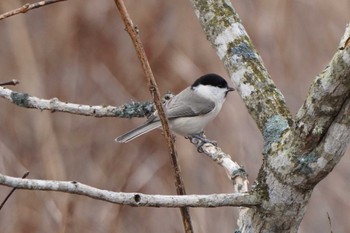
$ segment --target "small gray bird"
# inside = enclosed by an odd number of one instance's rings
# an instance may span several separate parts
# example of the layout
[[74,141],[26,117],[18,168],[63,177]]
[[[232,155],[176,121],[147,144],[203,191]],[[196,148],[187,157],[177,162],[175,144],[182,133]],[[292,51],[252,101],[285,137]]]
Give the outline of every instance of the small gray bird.
[[[199,136],[203,131],[205,126],[218,115],[229,91],[234,91],[234,88],[228,86],[227,82],[220,76],[216,74],[206,74],[195,81],[192,85],[170,99],[164,106],[164,110],[169,122],[170,129],[177,134],[187,137],[201,137]],[[126,143],[154,129],[161,127],[161,123],[157,112],[154,112],[144,124],[116,138],[115,141],[121,143]]]

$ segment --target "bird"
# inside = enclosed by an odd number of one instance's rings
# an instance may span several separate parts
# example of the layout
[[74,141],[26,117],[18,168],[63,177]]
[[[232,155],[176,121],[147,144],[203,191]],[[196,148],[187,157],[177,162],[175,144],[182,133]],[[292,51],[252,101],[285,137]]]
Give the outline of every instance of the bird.
[[[170,131],[185,137],[194,137],[202,140],[206,140],[201,135],[203,134],[205,126],[217,116],[220,111],[228,93],[235,90],[234,88],[230,87],[224,78],[214,73],[210,73],[200,77],[190,86],[171,98],[163,104],[164,111],[169,123]],[[126,143],[136,138],[153,130],[161,127],[160,119],[156,110],[147,120],[145,123],[130,131],[116,138],[115,141],[119,143]]]

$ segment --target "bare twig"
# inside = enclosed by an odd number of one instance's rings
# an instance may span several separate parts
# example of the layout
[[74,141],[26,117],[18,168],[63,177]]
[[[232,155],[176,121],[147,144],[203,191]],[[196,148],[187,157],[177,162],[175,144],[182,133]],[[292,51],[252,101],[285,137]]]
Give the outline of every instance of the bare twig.
[[15,85],[19,84],[19,81],[15,79],[13,79],[11,80],[6,82],[0,83],[0,86],[6,86],[11,85],[15,86]]
[[329,214],[327,211],[328,224],[329,222],[330,229],[330,233],[333,233],[332,228],[332,222]]
[[[159,92],[153,73],[150,66],[140,38],[138,33],[138,29],[133,23],[122,0],[115,0],[116,5],[120,13],[126,29],[130,36],[135,48],[140,61],[148,83],[149,89],[155,104],[160,120],[162,124],[163,130],[168,146],[171,159],[172,165],[174,169],[175,177],[175,183],[177,194],[182,195],[186,195],[184,184],[182,178],[180,174],[181,172],[178,161],[177,155],[174,144],[174,139],[170,131],[168,121],[165,115],[160,96]],[[188,208],[184,207],[180,209],[181,212],[185,230],[188,233],[192,233],[193,229]]]
[[261,205],[261,201],[259,195],[255,193],[243,193],[200,195],[153,195],[138,193],[134,193],[114,192],[93,187],[74,181],[55,181],[49,180],[23,179],[0,174],[0,184],[18,189],[54,191],[81,195],[84,196],[117,204],[134,206],[155,207],[166,207],[170,208],[189,207],[201,207],[205,208],[210,207],[239,206],[244,206],[249,207]]
[[118,117],[122,118],[143,117],[147,116],[154,112],[154,108],[153,103],[149,102],[133,102],[122,105],[117,107],[113,106],[109,106],[103,105],[97,106],[85,105],[72,103],[62,102],[58,98],[46,99],[41,99],[37,97],[32,96],[26,93],[16,92],[6,88],[0,87],[0,96],[19,106],[19,107],[32,108],[40,110],[48,110],[54,112],[65,112],[73,114],[88,116],[101,117]]
[[[2,202],[0,206],[0,210],[1,210],[9,198],[14,192],[17,188],[18,187],[13,187],[13,188],[10,192],[5,198],[3,202]],[[24,179],[29,175],[29,171],[27,171],[27,173],[26,171],[22,177],[22,179]]]
[[30,4],[28,3],[18,8],[7,12],[0,15],[0,20],[16,15],[21,13],[25,13],[29,11],[30,10],[45,6],[55,3],[65,1],[67,0],[45,0],[47,1],[42,1],[35,3]]

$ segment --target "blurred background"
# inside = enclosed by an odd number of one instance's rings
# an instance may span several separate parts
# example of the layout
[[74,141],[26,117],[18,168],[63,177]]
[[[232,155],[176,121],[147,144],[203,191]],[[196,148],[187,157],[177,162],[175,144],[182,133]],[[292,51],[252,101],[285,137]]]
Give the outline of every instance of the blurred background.
[[[48,99],[56,97],[63,101],[93,105],[120,105],[130,101],[149,100],[150,96],[142,70],[129,37],[125,30],[113,0],[77,0],[63,2],[38,9],[0,21],[0,83],[14,78],[20,80],[21,84],[10,89]],[[74,180],[103,189],[126,192],[139,192],[151,194],[175,194],[173,174],[164,140],[159,131],[155,131],[127,144],[116,144],[114,138],[141,123],[145,119],[97,118],[20,108],[1,98],[0,103],[0,172],[12,176],[22,176],[26,170],[30,171],[29,178],[63,180]],[[346,25],[350,19],[350,0],[339,0],[335,3],[327,0],[293,1],[283,0],[235,0],[233,3],[273,79],[284,95],[293,115],[298,110],[307,94],[308,88],[314,78],[327,64],[335,52]],[[0,233],[21,232],[184,232],[179,209],[151,208],[136,208],[116,205],[79,196],[60,193],[17,190],[0,212]],[[198,77],[209,72],[215,72],[227,78],[227,74],[211,45],[207,41],[188,1],[127,0],[126,4],[133,21],[138,27],[151,65],[162,94],[170,90],[176,93],[192,83]],[[250,182],[254,181],[262,161],[262,137],[237,94],[231,92],[219,116],[205,130],[209,138],[218,141],[220,146],[248,171]],[[299,232],[349,232],[350,159],[348,152],[334,171],[316,187],[301,226]],[[232,193],[232,186],[223,169],[201,154],[187,141],[181,137],[177,137],[176,145],[186,189],[189,194]],[[232,208],[190,209],[195,232],[233,232],[236,226],[237,208]],[[32,1],[0,0],[0,13],[5,12]],[[0,200],[4,199],[11,189],[0,185]]]

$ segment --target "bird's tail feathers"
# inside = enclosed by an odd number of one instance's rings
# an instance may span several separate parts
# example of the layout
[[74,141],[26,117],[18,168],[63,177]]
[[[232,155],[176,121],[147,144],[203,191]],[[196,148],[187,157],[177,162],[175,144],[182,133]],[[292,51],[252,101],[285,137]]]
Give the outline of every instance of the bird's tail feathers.
[[144,134],[161,126],[160,120],[155,122],[150,123],[146,123],[124,134],[115,139],[116,142],[122,143],[126,143]]

